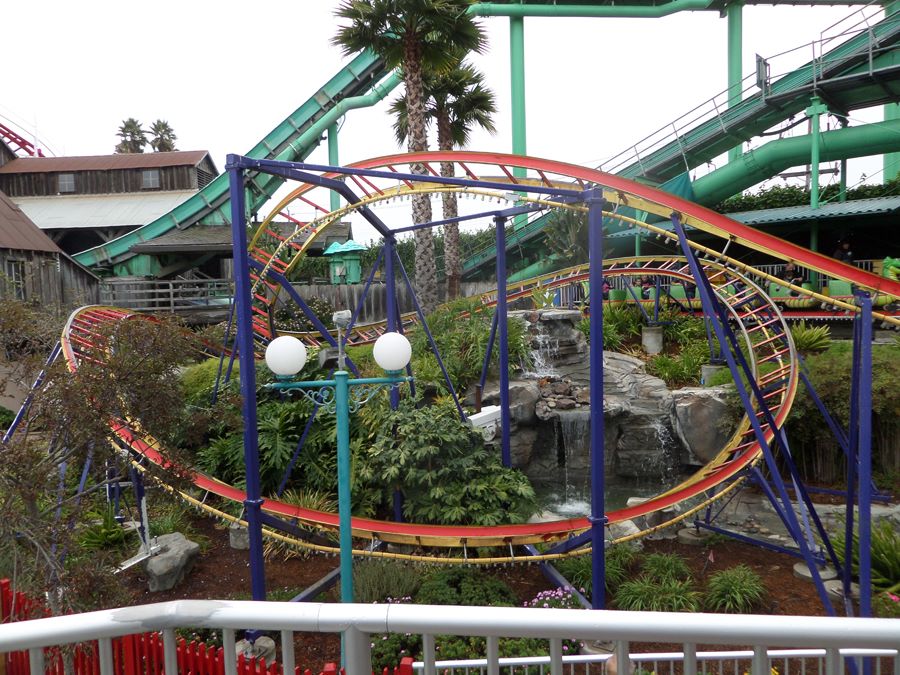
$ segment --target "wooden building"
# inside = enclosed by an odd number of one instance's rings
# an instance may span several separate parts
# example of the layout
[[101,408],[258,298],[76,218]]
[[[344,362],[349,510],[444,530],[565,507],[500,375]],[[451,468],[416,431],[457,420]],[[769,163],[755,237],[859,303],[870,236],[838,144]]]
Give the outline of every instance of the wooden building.
[[91,272],[71,259],[34,224],[12,200],[0,191],[0,296],[40,304],[49,308],[64,310],[74,306],[99,302],[99,278]]
[[8,195],[34,223],[67,253],[72,254],[97,246],[158,218],[204,187],[219,174],[207,151],[175,151],[159,153],[141,153],[70,157],[22,157],[0,162],[0,190]]

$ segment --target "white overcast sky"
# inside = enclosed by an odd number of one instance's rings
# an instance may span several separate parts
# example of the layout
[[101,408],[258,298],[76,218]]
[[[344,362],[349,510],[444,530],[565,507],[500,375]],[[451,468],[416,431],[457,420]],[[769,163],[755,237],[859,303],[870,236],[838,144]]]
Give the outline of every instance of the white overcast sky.
[[[118,127],[126,117],[136,117],[147,127],[158,117],[167,120],[178,135],[178,149],[208,149],[222,171],[226,153],[245,153],[339,70],[347,59],[329,42],[336,29],[335,0],[258,0],[254,2],[190,0],[145,2],[98,0],[80,3],[58,0],[8,0],[2,9],[4,31],[0,46],[4,72],[0,116],[27,128],[60,156],[112,153]],[[593,166],[665,125],[726,88],[726,20],[714,12],[688,12],[660,19],[525,19],[528,154]],[[820,33],[852,12],[849,7],[833,8],[750,6],[744,8],[743,71],[752,72],[756,53],[767,57],[807,44],[773,63],[773,75],[808,60]],[[482,19],[489,37],[488,52],[474,59],[498,96],[497,135],[477,134],[469,149],[511,151],[507,18]],[[384,104],[348,115],[339,138],[341,163],[398,151]],[[850,172],[851,185],[863,169],[875,174],[880,164],[870,163]],[[324,143],[309,160],[326,163]]]

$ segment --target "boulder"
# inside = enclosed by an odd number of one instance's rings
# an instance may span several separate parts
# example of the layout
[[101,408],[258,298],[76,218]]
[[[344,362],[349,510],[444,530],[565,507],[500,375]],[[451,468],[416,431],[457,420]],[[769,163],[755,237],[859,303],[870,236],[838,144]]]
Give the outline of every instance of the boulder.
[[689,387],[674,391],[675,432],[686,450],[683,463],[698,464],[705,464],[712,460],[724,446],[734,431],[734,424],[729,416],[727,398],[728,389],[724,387],[705,388],[701,387]]
[[154,542],[160,547],[157,553],[143,562],[143,568],[148,578],[149,591],[153,592],[169,590],[175,587],[191,570],[195,561],[199,554],[200,548],[198,544],[187,539],[183,534],[177,532],[159,536]]

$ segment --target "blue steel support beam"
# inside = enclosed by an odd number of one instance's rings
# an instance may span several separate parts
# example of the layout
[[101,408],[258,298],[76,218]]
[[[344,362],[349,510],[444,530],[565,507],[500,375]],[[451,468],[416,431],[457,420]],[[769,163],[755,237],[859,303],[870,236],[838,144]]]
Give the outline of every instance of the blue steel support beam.
[[499,387],[501,434],[501,454],[503,467],[511,467],[510,433],[511,423],[509,404],[508,340],[507,291],[507,279],[505,233],[506,217],[497,214],[494,219],[496,248],[497,299],[495,309],[497,328],[497,336],[499,351]]
[[[872,617],[871,596],[871,504],[872,482],[871,452],[872,430],[872,299],[866,292],[858,292],[857,297],[861,310],[857,319],[860,323],[859,347],[858,388],[859,394],[858,405],[859,507],[859,539],[860,557],[859,561],[860,611],[862,617]],[[867,658],[864,671],[869,672],[871,668],[871,662]]]
[[246,498],[244,502],[245,514],[248,522],[251,594],[253,600],[266,600],[266,594],[262,530],[260,518],[262,504],[257,433],[257,421],[254,337],[252,329],[251,287],[247,257],[247,228],[245,214],[244,171],[235,166],[237,157],[229,154],[226,167],[229,173],[235,289],[235,301],[237,308],[237,346],[240,369],[240,388],[242,399],[243,434],[246,477]]
[[605,529],[607,521],[605,510],[605,458],[604,441],[605,431],[604,408],[603,335],[603,295],[601,291],[603,280],[603,212],[604,201],[601,188],[592,188],[585,191],[585,202],[588,206],[589,256],[589,278],[591,297],[590,323],[591,346],[589,354],[590,389],[590,404],[591,410],[590,427],[591,523],[592,569],[592,609],[605,609]]

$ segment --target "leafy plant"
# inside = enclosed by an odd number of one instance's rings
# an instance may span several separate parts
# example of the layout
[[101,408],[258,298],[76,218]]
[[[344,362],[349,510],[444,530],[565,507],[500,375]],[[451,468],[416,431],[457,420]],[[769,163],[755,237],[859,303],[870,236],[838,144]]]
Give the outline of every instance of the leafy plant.
[[395,488],[404,493],[404,515],[412,521],[429,523],[495,525],[506,522],[523,522],[536,510],[536,499],[530,482],[520,471],[501,466],[498,452],[484,445],[483,440],[461,421],[452,401],[445,400],[420,408],[415,400],[405,398],[394,412],[384,405],[380,412],[368,411],[370,439],[361,449],[356,468],[356,479],[360,487],[380,494],[382,505],[390,505]]
[[508,585],[480,570],[462,567],[453,567],[440,570],[424,579],[415,597],[416,602],[420,604],[482,606],[513,606],[517,603],[515,595]]
[[126,540],[126,534],[122,524],[116,520],[114,511],[111,505],[102,512],[88,514],[88,518],[94,521],[83,530],[80,539],[80,544],[83,549],[94,551],[105,549],[116,549],[122,547]]
[[[321,511],[330,512],[337,512],[337,503],[332,493],[312,488],[299,490],[292,489],[286,491],[278,497],[279,501],[294,506]],[[267,538],[264,542],[264,554],[267,559],[276,557],[285,560],[300,557],[304,557],[309,554],[307,550],[275,538]],[[293,526],[306,530],[314,530],[312,526],[292,521]],[[324,531],[315,530],[321,536],[333,536]]]
[[749,613],[759,608],[766,595],[766,589],[759,575],[746,565],[740,564],[734,567],[719,571],[711,575],[707,583],[704,605],[710,611],[732,613]]
[[810,326],[805,321],[801,321],[790,328],[796,350],[804,355],[815,352],[821,352],[827,350],[831,342],[830,329],[827,325],[819,326]]
[[532,291],[531,296],[535,309],[545,309],[553,306],[553,302],[555,295],[555,291],[552,289],[537,287]]
[[614,597],[616,605],[620,610],[647,611],[669,611],[673,612],[684,611],[694,612],[698,610],[700,603],[699,594],[693,587],[692,582],[688,579],[665,578],[659,579],[644,575],[637,578],[624,582],[617,590]]
[[706,341],[697,340],[682,345],[680,352],[674,355],[670,355],[663,353],[653,356],[647,363],[647,371],[663,380],[670,387],[674,387],[699,384],[701,366],[709,361],[709,351]]
[[[628,578],[636,556],[635,552],[629,545],[616,545],[608,548],[605,553],[605,578],[607,591],[612,591]],[[580,589],[586,596],[590,597],[592,593],[592,555],[583,555],[581,556],[565,558],[556,563],[557,568],[573,586]]]
[[406,601],[416,594],[422,582],[422,575],[418,568],[395,560],[375,559],[366,559],[354,565],[353,573],[355,602],[364,603]]
[[642,574],[647,578],[654,580],[662,581],[671,579],[676,580],[683,580],[690,579],[691,573],[686,561],[680,556],[676,554],[660,553],[653,553],[644,557],[641,563]]
[[886,591],[874,595],[872,601],[873,614],[879,617],[900,619],[900,595]]
[[[871,561],[872,590],[880,592],[886,592],[896,594],[900,591],[900,533],[888,518],[883,518],[873,524],[871,534],[871,544],[870,549]],[[845,549],[844,529],[842,526],[833,537],[834,548],[842,565],[846,564]],[[851,569],[854,575],[858,577],[859,569],[859,532],[855,530],[853,536],[853,557]]]

